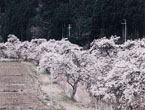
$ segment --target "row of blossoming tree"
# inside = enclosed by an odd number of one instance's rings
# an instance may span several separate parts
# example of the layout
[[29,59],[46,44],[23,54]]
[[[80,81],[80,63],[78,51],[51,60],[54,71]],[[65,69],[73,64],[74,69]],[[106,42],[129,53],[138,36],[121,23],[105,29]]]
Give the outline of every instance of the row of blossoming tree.
[[46,72],[53,73],[56,78],[61,75],[65,76],[68,84],[72,87],[72,93],[71,98],[73,99],[77,90],[78,83],[82,83],[85,84],[86,88],[90,94],[90,96],[95,97],[96,101],[100,101],[104,103],[112,104],[113,108],[120,110],[124,108],[140,109],[144,109],[145,103],[145,39],[138,40],[132,41],[128,41],[125,43],[120,45],[116,44],[116,43],[119,38],[115,37],[111,37],[110,39],[102,38],[103,39],[94,40],[91,44],[91,48],[88,50],[83,50],[83,48],[71,43],[67,39],[63,39],[59,41],[53,40],[48,41],[44,39],[34,39],[29,42],[28,41],[22,42],[14,35],[8,35],[8,42],[0,44],[0,57],[2,58],[23,59],[32,62],[38,66],[38,72]]

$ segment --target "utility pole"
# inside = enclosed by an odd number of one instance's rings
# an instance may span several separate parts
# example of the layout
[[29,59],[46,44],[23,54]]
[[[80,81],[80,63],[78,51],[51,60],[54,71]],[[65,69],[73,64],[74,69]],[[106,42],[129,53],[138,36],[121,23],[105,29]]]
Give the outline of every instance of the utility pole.
[[122,31],[122,36],[124,36],[124,40],[126,43],[127,37],[127,23],[126,19],[122,19],[125,21],[122,23],[121,24],[125,26],[123,33]]
[[69,24],[68,28],[69,34],[69,38],[71,34],[71,27],[72,29],[71,24]]
[[50,77],[50,104],[53,105],[53,73],[54,75],[53,71],[54,72],[51,66],[50,70],[50,74],[51,72]]
[[51,105],[53,105],[53,71],[51,74],[51,99],[50,97],[51,101]]
[[62,38],[64,38],[64,33],[63,35],[64,29],[64,25],[62,25]]

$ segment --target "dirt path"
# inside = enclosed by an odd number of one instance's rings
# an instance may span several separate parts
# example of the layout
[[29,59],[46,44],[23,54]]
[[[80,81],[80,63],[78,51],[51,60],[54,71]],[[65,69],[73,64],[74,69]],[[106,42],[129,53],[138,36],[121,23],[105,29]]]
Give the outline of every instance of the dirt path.
[[54,110],[54,108],[52,107],[46,107],[45,103],[42,102],[44,101],[41,101],[43,97],[43,96],[39,90],[39,83],[37,79],[31,70],[29,70],[29,65],[25,65],[24,63],[18,62],[0,62],[0,110]]

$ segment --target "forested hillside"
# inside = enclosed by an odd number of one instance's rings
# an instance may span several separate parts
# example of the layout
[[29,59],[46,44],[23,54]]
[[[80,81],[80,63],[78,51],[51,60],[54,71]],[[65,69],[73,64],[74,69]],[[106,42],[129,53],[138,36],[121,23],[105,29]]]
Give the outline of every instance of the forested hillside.
[[0,34],[6,42],[8,34],[14,34],[19,37],[22,41],[26,40],[30,40],[33,38],[44,38],[51,39],[49,38],[60,39],[63,37],[67,37],[71,42],[83,45],[90,43],[94,38],[104,37],[105,36],[109,37],[112,35],[122,36],[122,30],[123,24],[122,26],[123,18],[127,20],[128,39],[142,38],[145,33],[145,0],[0,0]]

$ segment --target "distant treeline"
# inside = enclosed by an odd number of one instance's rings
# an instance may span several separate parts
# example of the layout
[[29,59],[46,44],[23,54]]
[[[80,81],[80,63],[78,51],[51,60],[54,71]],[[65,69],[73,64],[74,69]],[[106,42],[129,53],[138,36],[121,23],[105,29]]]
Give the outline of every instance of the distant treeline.
[[83,45],[87,44],[96,38],[104,37],[105,36],[109,37],[112,35],[122,36],[122,29],[124,25],[120,23],[124,22],[123,19],[127,19],[127,29],[128,39],[132,39],[141,38],[145,35],[145,0],[0,0],[0,23],[1,27],[0,34],[6,42],[7,34],[14,34],[22,40],[29,40],[33,38],[44,38],[51,39],[49,38],[60,39],[63,37],[67,37],[71,42]]

